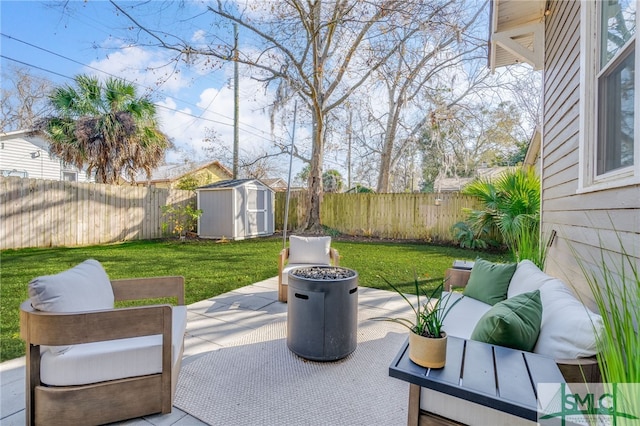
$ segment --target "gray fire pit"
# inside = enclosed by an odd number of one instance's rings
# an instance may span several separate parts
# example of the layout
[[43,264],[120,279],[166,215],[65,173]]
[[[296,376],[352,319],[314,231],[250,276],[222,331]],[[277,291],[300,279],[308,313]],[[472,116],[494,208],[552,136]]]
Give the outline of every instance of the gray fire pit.
[[358,275],[356,271],[347,268],[328,266],[313,266],[293,269],[289,272],[288,279],[287,345],[292,352],[304,358],[316,361],[334,361],[345,357],[354,351],[357,345],[357,317],[358,299],[357,295]]

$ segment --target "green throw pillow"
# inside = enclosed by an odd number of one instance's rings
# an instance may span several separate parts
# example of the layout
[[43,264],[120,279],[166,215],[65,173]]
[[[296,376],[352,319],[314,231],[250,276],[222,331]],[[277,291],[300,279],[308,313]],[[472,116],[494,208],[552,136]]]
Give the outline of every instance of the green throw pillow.
[[474,340],[525,351],[533,351],[540,331],[542,315],[542,306],[539,289],[535,291],[521,294],[508,299],[496,304],[486,313],[480,319],[472,332],[471,339]]
[[479,300],[488,304],[493,305],[507,298],[507,292],[510,281],[516,270],[517,264],[513,263],[509,264],[499,263],[494,263],[478,258],[473,267],[467,284],[463,293],[466,296]]

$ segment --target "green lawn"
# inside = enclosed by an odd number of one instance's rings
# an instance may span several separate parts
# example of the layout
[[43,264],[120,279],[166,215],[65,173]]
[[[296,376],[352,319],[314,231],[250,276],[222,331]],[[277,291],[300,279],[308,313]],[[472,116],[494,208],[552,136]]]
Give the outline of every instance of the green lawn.
[[[126,242],[121,244],[85,247],[9,250],[0,253],[0,305],[1,333],[0,360],[4,361],[24,355],[24,345],[19,336],[19,304],[27,298],[27,285],[31,278],[60,272],[89,258],[100,260],[111,279],[165,275],[184,275],[186,283],[186,303],[190,304],[277,275],[277,256],[282,247],[282,239],[273,237],[222,243],[203,240],[191,240],[182,242],[174,240]],[[389,289],[380,276],[400,285],[408,293],[412,292],[414,271],[425,285],[432,287],[441,283],[444,272],[452,263],[454,259],[473,259],[479,255],[493,261],[508,260],[508,255],[498,255],[476,252],[457,248],[416,244],[377,242],[354,242],[334,240],[332,246],[339,250],[341,257],[341,265],[359,271],[359,285],[384,289]]]

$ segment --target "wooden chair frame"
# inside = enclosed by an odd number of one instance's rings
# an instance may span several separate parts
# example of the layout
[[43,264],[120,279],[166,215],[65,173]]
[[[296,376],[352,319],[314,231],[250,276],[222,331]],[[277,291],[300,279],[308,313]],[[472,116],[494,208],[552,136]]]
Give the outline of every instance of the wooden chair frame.
[[[289,248],[284,248],[286,249],[282,249],[279,255],[278,266],[278,300],[282,302],[287,302],[287,285],[283,284],[283,270],[286,265],[290,255]],[[330,259],[330,263],[334,266],[339,266],[339,254],[337,250],[331,247],[329,253]]]
[[[175,366],[172,370],[172,307],[168,304],[75,313],[53,313],[34,310],[28,300],[21,305],[20,316],[20,335],[26,342],[26,425],[103,424],[158,413],[171,413],[182,356],[182,344]],[[40,345],[67,345],[162,334],[162,373],[76,386],[46,386],[40,382]],[[175,298],[178,305],[184,305],[184,277],[176,276],[111,280],[115,301],[168,298]]]
[[[601,376],[596,356],[592,357],[573,359],[555,359],[556,363],[561,371],[567,383],[591,383],[600,382]],[[450,268],[446,272],[445,276],[446,290],[450,291],[454,288],[466,287],[471,274],[471,270],[465,270]]]

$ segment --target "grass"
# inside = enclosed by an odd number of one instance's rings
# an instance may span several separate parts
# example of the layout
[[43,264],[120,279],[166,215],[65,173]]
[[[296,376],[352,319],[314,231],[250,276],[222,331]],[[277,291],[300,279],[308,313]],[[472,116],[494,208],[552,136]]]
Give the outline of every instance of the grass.
[[[108,245],[73,248],[59,248],[8,250],[1,252],[0,273],[0,309],[1,327],[0,362],[24,355],[24,344],[19,335],[19,305],[28,298],[27,285],[33,277],[58,273],[89,258],[94,258],[101,262],[110,278],[120,278],[171,275],[184,275],[186,284],[186,303],[191,304],[277,275],[277,256],[282,247],[282,239],[274,237],[223,243],[205,240],[189,240],[181,242],[177,240],[139,241]],[[387,290],[391,290],[381,277],[388,279],[407,293],[415,292],[413,285],[414,270],[425,287],[434,288],[442,281],[444,272],[455,259],[475,259],[480,253],[458,248],[421,244],[339,241],[334,238],[332,245],[341,253],[341,265],[359,271],[359,285]],[[507,260],[509,255],[481,253],[482,258],[494,261]]]

